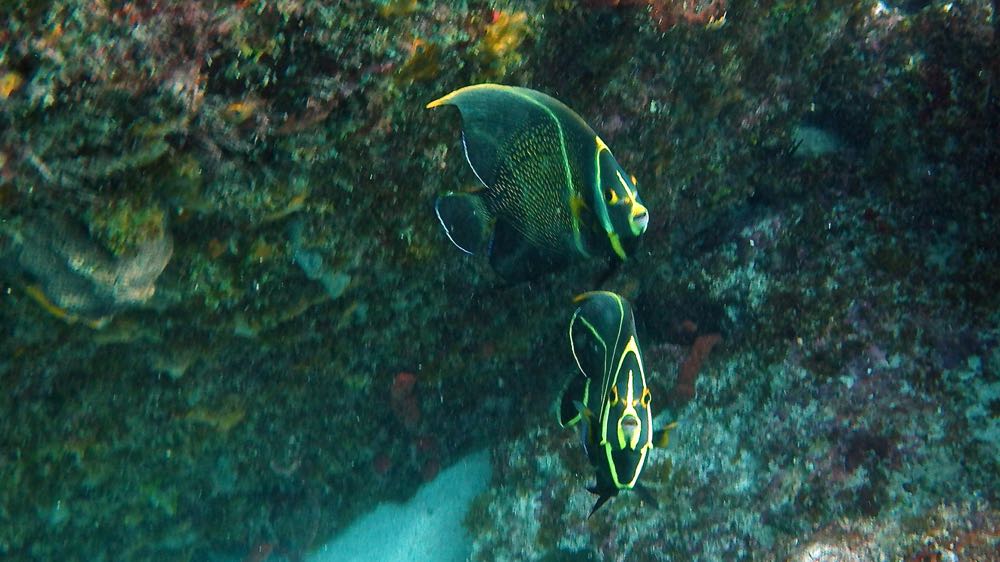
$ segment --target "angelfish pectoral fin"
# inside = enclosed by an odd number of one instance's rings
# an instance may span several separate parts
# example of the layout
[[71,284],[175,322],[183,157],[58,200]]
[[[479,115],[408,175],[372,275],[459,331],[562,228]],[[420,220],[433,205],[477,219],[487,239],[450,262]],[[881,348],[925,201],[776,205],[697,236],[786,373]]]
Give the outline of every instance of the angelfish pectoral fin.
[[567,383],[558,400],[558,414],[560,426],[565,427],[572,427],[585,417],[586,408],[581,401],[586,401],[590,380],[575,373]]
[[582,403],[578,400],[574,400],[573,405],[574,409],[578,412],[581,418],[591,421],[596,417],[593,412]]
[[438,197],[435,203],[435,212],[450,241],[461,250],[469,254],[482,254],[486,249],[490,234],[492,219],[481,197],[475,193],[457,193],[449,192]]
[[654,432],[652,437],[653,445],[658,448],[665,448],[669,443],[670,432],[676,428],[678,424],[676,421],[669,424],[659,431]]

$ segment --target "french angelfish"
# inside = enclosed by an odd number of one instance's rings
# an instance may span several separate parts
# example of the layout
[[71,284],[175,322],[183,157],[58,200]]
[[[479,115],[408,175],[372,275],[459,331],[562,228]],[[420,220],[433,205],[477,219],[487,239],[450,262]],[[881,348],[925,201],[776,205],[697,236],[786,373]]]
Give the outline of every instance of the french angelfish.
[[560,268],[577,259],[613,255],[623,260],[631,253],[649,221],[647,208],[642,204],[634,179],[623,170],[603,140],[573,111],[557,99],[531,89],[493,84],[480,84],[461,88],[427,104],[427,109],[451,104],[459,109],[463,123],[463,146],[468,163],[482,186],[470,192],[447,192],[436,199],[436,214],[451,242],[468,254],[486,254],[494,270],[508,282],[523,281]]
[[591,515],[622,490],[640,489],[638,481],[649,452],[653,447],[666,447],[674,422],[660,431],[653,432],[651,400],[643,361],[637,338],[633,313],[628,301],[615,293],[598,291],[581,294],[574,300],[580,305],[573,315],[569,327],[570,346],[578,370],[570,379],[558,402],[560,426],[571,427],[582,421],[581,435],[588,458],[596,472],[596,484],[588,490],[599,497],[589,514]]

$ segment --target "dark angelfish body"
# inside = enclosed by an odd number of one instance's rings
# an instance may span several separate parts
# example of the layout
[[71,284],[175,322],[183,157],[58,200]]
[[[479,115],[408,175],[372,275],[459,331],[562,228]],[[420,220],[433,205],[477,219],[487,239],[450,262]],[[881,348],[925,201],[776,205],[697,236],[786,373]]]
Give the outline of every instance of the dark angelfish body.
[[661,431],[653,432],[650,390],[646,383],[646,374],[636,334],[634,319],[630,303],[617,294],[603,291],[586,293],[575,298],[579,305],[570,322],[569,333],[571,348],[578,370],[570,380],[559,401],[559,421],[562,426],[569,427],[582,422],[582,437],[588,458],[596,471],[596,484],[589,490],[599,497],[590,514],[622,490],[637,489],[639,477],[649,452],[654,447],[666,446],[669,431],[676,425],[671,424]]
[[625,260],[648,224],[648,211],[641,201],[633,179],[622,169],[606,145],[580,117],[557,99],[530,89],[490,84],[466,86],[426,105],[430,108],[452,104],[459,109],[463,122],[463,142],[466,158],[483,187],[471,192],[442,194],[436,201],[436,213],[451,242],[469,254],[487,254],[494,270],[507,281],[518,282],[563,267],[573,260],[612,255]]

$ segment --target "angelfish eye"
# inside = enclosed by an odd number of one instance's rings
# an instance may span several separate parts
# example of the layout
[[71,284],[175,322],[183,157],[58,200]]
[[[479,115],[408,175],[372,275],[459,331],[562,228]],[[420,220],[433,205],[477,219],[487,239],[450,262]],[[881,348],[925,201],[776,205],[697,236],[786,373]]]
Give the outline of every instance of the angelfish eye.
[[619,396],[617,388],[617,387],[612,386],[611,391],[610,405],[613,406],[617,405],[617,404],[619,400]]
[[606,197],[608,204],[613,205],[617,204],[619,198],[616,192],[613,189],[609,188],[606,191]]
[[643,407],[647,407],[648,409],[651,399],[651,395],[649,389],[644,387],[641,396],[640,401]]

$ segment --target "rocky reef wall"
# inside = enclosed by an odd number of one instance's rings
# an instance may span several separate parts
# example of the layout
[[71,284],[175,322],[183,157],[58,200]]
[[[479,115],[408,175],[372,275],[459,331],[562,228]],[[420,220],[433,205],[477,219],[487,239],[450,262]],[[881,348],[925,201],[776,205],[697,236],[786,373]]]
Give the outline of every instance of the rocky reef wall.
[[[36,2],[0,1],[0,517],[0,556],[6,560],[212,560],[221,555],[297,560],[382,499],[403,499],[453,460],[478,447],[492,449],[495,487],[479,499],[469,520],[480,560],[940,560],[949,553],[988,561],[996,552],[1000,428],[999,175],[1000,75],[996,3],[973,1],[427,1],[299,2],[293,0]],[[587,467],[576,437],[557,428],[549,408],[572,365],[564,336],[574,294],[597,287],[602,268],[588,263],[511,288],[500,283],[485,264],[452,248],[433,215],[434,194],[475,185],[461,155],[457,115],[423,110],[429,100],[478,81],[522,85],[549,92],[580,112],[637,178],[652,219],[639,253],[602,284],[633,299],[661,421],[680,421],[670,449],[656,452],[645,478],[660,508],[625,495],[588,520]]]

